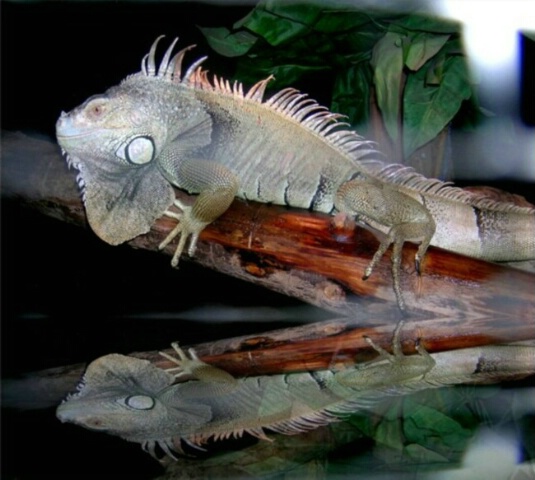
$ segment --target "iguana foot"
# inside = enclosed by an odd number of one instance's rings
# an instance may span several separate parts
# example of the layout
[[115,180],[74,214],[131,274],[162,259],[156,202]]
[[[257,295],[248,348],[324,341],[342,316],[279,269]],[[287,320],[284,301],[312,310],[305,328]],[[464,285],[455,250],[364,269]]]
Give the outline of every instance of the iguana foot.
[[165,369],[165,371],[173,374],[176,379],[188,376],[194,376],[194,370],[207,364],[199,359],[194,349],[189,349],[187,355],[181,347],[180,349],[178,342],[173,342],[171,345],[177,354],[178,358],[172,356],[164,352],[159,352],[160,355],[178,366]]
[[194,349],[188,349],[187,353],[179,346],[178,342],[173,342],[171,345],[179,357],[177,358],[164,352],[159,352],[160,355],[178,366],[165,369],[165,371],[172,374],[177,379],[184,379],[193,377],[204,382],[212,384],[217,384],[217,391],[220,393],[231,391],[236,387],[237,381],[232,375],[225,371],[202,361],[198,357]]
[[186,205],[177,199],[172,203],[182,211],[178,213],[168,210],[163,214],[179,221],[176,226],[161,243],[158,248],[162,251],[174,238],[180,234],[180,239],[177,247],[171,261],[172,267],[177,267],[182,253],[186,244],[187,238],[191,236],[188,251],[188,256],[193,256],[195,252],[198,239],[201,232],[209,223],[198,220],[192,213],[192,206]]
[[[379,361],[383,359],[387,360],[391,363],[399,366],[401,371],[405,374],[409,374],[409,378],[416,376],[425,374],[428,370],[434,366],[435,362],[425,348],[421,343],[419,337],[415,342],[415,349],[419,355],[406,355],[403,353],[400,334],[405,321],[399,321],[393,334],[392,343],[392,354],[391,354],[378,345],[375,344],[371,338],[364,336],[365,341],[375,350],[379,353],[380,357],[374,361]],[[414,371],[414,375],[410,374]]]
[[229,207],[237,193],[239,184],[237,176],[225,166],[217,162],[194,159],[187,159],[180,163],[178,177],[187,180],[187,185],[181,185],[185,190],[199,193],[192,205],[186,205],[177,199],[172,203],[182,211],[178,214],[168,210],[163,214],[179,220],[179,224],[175,227],[160,245],[160,250],[166,247],[180,233],[180,239],[170,264],[174,267],[178,266],[179,259],[184,249],[187,239],[191,237],[188,252],[190,256],[194,255],[199,236],[203,229],[222,215]]

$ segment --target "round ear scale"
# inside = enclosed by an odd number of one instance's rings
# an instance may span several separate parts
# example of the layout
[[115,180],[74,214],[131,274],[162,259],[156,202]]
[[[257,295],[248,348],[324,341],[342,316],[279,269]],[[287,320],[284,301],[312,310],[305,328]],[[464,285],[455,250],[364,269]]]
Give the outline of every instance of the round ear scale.
[[137,136],[128,143],[125,148],[125,159],[130,163],[136,165],[144,165],[149,163],[154,160],[155,152],[155,147],[153,139],[150,136],[145,135],[141,136]]

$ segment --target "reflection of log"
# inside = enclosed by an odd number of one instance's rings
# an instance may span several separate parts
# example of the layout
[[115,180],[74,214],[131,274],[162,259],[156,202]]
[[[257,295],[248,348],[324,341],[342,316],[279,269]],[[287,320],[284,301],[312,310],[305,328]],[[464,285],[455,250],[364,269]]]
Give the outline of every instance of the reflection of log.
[[[361,228],[335,225],[330,216],[280,207],[236,201],[225,215],[204,231],[194,260],[217,270],[276,290],[339,313],[365,318],[370,316],[373,308],[382,318],[398,316],[392,286],[390,262],[387,254],[369,280],[363,282],[360,277],[377,247],[377,241],[373,234]],[[405,248],[402,285],[409,308],[414,316],[481,318],[485,317],[532,320],[534,312],[533,284],[535,276],[525,273],[431,248],[425,262],[423,275],[420,279],[414,271],[413,260],[416,246],[408,244]],[[85,217],[74,180],[74,173],[68,172],[56,145],[20,135],[8,134],[3,137],[3,194],[18,195],[25,202],[47,214],[76,224],[85,224]],[[173,224],[172,219],[159,219],[149,234],[138,237],[129,243],[134,247],[154,250]],[[351,294],[388,303],[369,307],[357,302]],[[164,253],[171,254],[172,244]]]
[[[393,330],[393,325],[369,326],[357,326],[360,321],[342,319],[316,323],[301,327],[284,329],[257,335],[232,338],[193,346],[201,359],[226,370],[237,376],[247,376],[341,367],[372,359],[376,354],[364,339],[365,334],[385,349],[390,350]],[[421,338],[424,346],[431,353],[476,346],[533,339],[533,324],[517,319],[506,322],[486,319],[468,322],[462,319],[441,318],[409,320],[402,331],[404,353],[414,354],[414,340]],[[55,405],[69,392],[74,390],[84,370],[85,365],[72,365],[27,374],[22,378],[3,381],[3,405],[20,408],[43,408]],[[132,353],[131,355],[149,360],[159,367],[167,368],[173,365],[156,352]],[[515,373],[507,372],[507,365],[503,365],[503,379],[513,378]],[[174,353],[169,349],[167,353]]]

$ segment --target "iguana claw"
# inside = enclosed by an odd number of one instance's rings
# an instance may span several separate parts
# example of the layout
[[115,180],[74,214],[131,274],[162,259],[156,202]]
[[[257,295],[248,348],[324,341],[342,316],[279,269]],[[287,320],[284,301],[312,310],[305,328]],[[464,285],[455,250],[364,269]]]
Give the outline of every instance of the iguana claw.
[[193,256],[195,252],[200,232],[205,228],[206,224],[195,219],[192,214],[192,207],[183,203],[177,199],[172,203],[181,210],[180,214],[170,210],[165,211],[164,215],[180,221],[161,243],[157,248],[162,251],[174,238],[180,234],[180,239],[171,261],[172,267],[177,267],[188,237],[191,237],[189,246],[187,251],[189,256]]
[[187,354],[179,345],[177,341],[170,344],[177,354],[178,358],[172,356],[164,352],[159,352],[163,357],[177,365],[177,367],[172,367],[164,371],[173,374],[176,379],[191,378],[191,377],[212,384],[216,384],[218,392],[222,393],[233,390],[236,386],[236,379],[229,373],[214,366],[208,364],[199,359],[194,349],[188,349]]
[[188,376],[194,375],[193,371],[195,367],[199,367],[201,365],[205,365],[198,357],[194,349],[190,348],[187,353],[181,348],[179,346],[178,342],[173,342],[171,345],[177,354],[178,358],[172,356],[164,352],[159,352],[160,355],[177,365],[177,367],[172,367],[164,370],[170,373],[175,372],[177,373],[173,373],[176,379]]

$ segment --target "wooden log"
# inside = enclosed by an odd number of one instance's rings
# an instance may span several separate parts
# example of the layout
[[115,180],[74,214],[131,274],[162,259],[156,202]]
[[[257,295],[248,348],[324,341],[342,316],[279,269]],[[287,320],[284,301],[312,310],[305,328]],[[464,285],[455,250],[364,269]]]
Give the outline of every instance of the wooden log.
[[[362,281],[362,273],[379,245],[375,235],[360,226],[337,224],[330,215],[237,200],[223,216],[202,232],[194,261],[227,274],[267,287],[337,313],[365,320],[376,314],[395,322],[399,317],[392,286],[391,266],[388,252],[379,264],[370,279]],[[416,246],[406,243],[402,268],[402,287],[411,316],[418,317],[492,318],[506,320],[513,318],[531,321],[534,316],[534,275],[448,252],[431,247],[425,261],[421,278],[415,271],[413,262]],[[56,144],[18,134],[3,134],[3,194],[15,196],[46,214],[79,225],[86,225],[85,213],[75,184],[73,172],[69,172]],[[128,242],[133,247],[154,250],[174,225],[173,220],[163,217],[157,221],[150,232]],[[173,243],[163,251],[170,256],[174,248]],[[184,193],[176,192],[182,198],[188,198]]]

